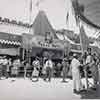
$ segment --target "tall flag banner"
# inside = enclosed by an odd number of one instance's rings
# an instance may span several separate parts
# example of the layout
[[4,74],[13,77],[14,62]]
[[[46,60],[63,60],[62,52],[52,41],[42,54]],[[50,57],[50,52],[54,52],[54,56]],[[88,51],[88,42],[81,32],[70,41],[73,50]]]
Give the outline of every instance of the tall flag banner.
[[76,15],[75,14],[76,25],[79,26],[80,20],[78,16]]
[[80,43],[82,51],[83,53],[86,49],[87,51],[87,49],[89,46],[89,40],[85,32],[83,25],[81,25],[80,30]]
[[69,16],[69,12],[67,12],[66,21],[68,24]]
[[37,0],[36,5],[36,7],[39,7],[41,2],[45,1],[43,0]]
[[69,12],[67,12],[66,18],[66,22],[68,28],[69,26]]
[[[31,25],[32,19],[31,21],[32,13],[32,0],[30,0],[29,9],[29,22]],[[31,30],[29,28],[29,34]]]
[[78,0],[72,0],[72,9],[74,13],[74,15],[76,22],[77,27],[79,24],[79,16],[78,18],[79,12],[79,5]]
[[29,8],[31,14],[32,10],[32,0],[30,0],[30,7],[29,5],[30,9]]
[[40,1],[41,0],[39,0],[36,2],[36,6],[39,7]]

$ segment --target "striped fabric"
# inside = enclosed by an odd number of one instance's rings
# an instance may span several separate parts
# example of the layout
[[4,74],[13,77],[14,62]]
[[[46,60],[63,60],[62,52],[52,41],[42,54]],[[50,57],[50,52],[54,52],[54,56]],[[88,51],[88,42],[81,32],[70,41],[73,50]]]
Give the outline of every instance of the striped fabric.
[[0,39],[0,43],[3,44],[7,44],[14,45],[21,46],[21,43],[16,41],[12,41]]

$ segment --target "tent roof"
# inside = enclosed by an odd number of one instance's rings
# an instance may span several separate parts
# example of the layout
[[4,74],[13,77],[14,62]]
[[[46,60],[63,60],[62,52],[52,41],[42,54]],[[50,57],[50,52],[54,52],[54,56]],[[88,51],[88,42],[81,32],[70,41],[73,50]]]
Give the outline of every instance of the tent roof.
[[[73,5],[75,9],[75,10],[80,17],[81,21],[82,20],[89,25],[97,29],[100,29],[100,10],[99,12],[100,8],[100,0],[73,0],[74,2],[73,1],[74,4]],[[81,8],[78,8],[78,2],[80,7],[81,6],[83,5],[84,9],[84,13],[80,13],[79,9]]]
[[62,40],[66,40],[67,41],[71,44],[77,44],[75,42],[68,38],[66,34],[64,34],[64,35],[60,33],[56,33],[56,34],[58,38],[58,39]]
[[55,31],[51,25],[44,11],[39,11],[39,12],[36,17],[34,22],[33,22],[32,26],[34,33],[34,35],[40,35],[45,36],[46,31],[47,32],[51,32],[53,37],[57,39],[57,37],[55,33]]

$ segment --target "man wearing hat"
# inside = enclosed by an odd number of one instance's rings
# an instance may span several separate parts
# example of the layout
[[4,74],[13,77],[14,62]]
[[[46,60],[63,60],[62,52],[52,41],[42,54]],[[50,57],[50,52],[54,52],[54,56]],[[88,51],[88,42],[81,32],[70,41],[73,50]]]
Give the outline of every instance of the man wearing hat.
[[81,78],[79,70],[80,63],[78,59],[77,54],[74,54],[73,57],[71,64],[72,73],[73,85],[73,89],[74,93],[79,93],[82,88],[81,79]]

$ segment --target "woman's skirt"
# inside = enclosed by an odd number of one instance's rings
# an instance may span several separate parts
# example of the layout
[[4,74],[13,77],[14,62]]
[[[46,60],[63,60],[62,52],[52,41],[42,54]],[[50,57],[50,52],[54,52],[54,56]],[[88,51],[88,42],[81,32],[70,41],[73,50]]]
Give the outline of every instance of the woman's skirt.
[[16,67],[12,67],[11,74],[14,75],[18,75],[18,68]]
[[34,76],[38,76],[39,74],[39,72],[35,67],[32,73],[33,78]]

